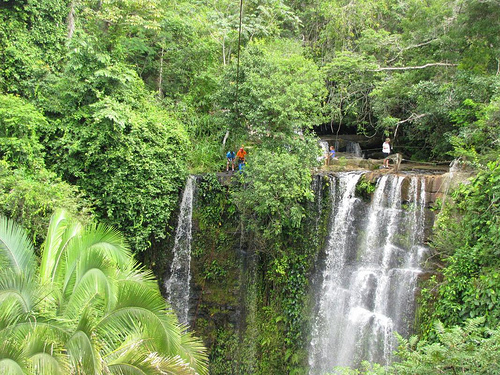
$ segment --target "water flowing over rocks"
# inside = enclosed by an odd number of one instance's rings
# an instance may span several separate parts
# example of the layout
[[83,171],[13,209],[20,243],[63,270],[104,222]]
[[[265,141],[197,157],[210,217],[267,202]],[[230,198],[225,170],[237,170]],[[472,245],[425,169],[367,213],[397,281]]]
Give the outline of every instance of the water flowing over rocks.
[[[417,277],[420,271],[419,264],[426,251],[423,246],[426,204],[426,178],[422,176],[409,176],[386,174],[377,176],[375,190],[371,201],[368,205],[354,196],[355,188],[361,176],[360,172],[348,172],[331,176],[331,200],[332,208],[329,237],[325,247],[325,264],[321,271],[323,280],[317,294],[317,308],[310,347],[309,362],[312,374],[324,374],[336,366],[358,366],[363,359],[384,364],[390,362],[394,345],[394,330],[404,335],[410,333],[414,307],[414,299]],[[367,180],[375,179],[373,174]]]
[[192,219],[193,205],[196,177],[190,176],[187,181],[182,198],[177,228],[176,231],[174,246],[172,250],[173,254],[173,258],[170,269],[170,274],[165,283],[165,288],[168,301],[176,313],[180,322],[186,324],[188,323],[190,287],[191,272],[190,274],[192,229]]
[[[317,197],[306,205],[312,219],[308,223],[311,233],[316,233],[318,244],[307,275],[310,281],[310,321],[308,341],[303,343],[308,352],[308,362],[311,375],[329,374],[336,365],[356,367],[364,360],[386,364],[392,361],[391,355],[396,346],[394,332],[407,336],[412,334],[419,280],[425,279],[427,272],[420,267],[427,254],[426,242],[432,229],[434,218],[433,208],[438,199],[442,201],[448,191],[459,180],[463,182],[470,174],[453,169],[445,172],[420,170],[395,172],[391,170],[369,170],[354,166],[353,170],[340,172],[324,171],[315,174],[311,187]],[[180,207],[178,223],[172,254],[173,259],[165,281],[165,289],[169,302],[181,321],[198,330],[203,330],[207,347],[217,346],[231,354],[234,360],[232,365],[235,372],[253,368],[259,356],[259,336],[256,318],[258,304],[256,286],[258,282],[259,254],[251,232],[242,231],[237,216],[229,227],[232,234],[223,236],[227,248],[219,248],[218,242],[204,234],[199,222],[200,205],[207,209],[213,202],[204,198],[195,199],[195,193],[203,176],[191,176],[187,181]],[[217,178],[226,194],[234,182],[231,173],[220,173]],[[216,223],[214,234],[223,231],[224,223]],[[218,332],[223,332],[225,339],[234,340],[226,345],[218,336]],[[363,192],[358,191],[359,186],[372,187]],[[199,254],[192,258],[190,249]],[[231,265],[220,268],[225,261]]]

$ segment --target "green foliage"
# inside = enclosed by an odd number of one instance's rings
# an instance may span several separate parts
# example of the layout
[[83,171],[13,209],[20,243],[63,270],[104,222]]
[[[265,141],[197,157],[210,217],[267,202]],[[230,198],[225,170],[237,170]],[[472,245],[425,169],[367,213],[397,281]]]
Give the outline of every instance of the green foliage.
[[52,217],[38,266],[29,240],[23,230],[4,217],[0,218],[0,312],[0,368],[5,374],[20,368],[25,374],[55,374],[82,373],[89,374],[122,373],[128,369],[140,370],[142,374],[155,374],[159,372],[208,374],[203,344],[180,326],[171,310],[167,310],[156,281],[149,272],[140,269],[132,257],[129,247],[119,232],[102,225],[83,226],[69,217],[64,211],[58,211]]
[[376,363],[372,364],[366,361],[362,361],[360,368],[356,369],[349,368],[345,367],[336,367],[331,375],[387,375],[392,373],[390,369],[381,365]]
[[439,320],[448,325],[456,325],[468,318],[485,316],[488,326],[496,326],[500,320],[500,310],[497,303],[500,290],[499,260],[500,239],[500,215],[498,201],[500,194],[500,161],[492,162],[473,179],[470,184],[461,186],[453,195],[454,204],[445,206],[438,218],[433,244],[435,250],[444,259],[446,267],[443,271],[443,281],[435,284],[437,294],[429,296],[433,304],[424,321],[431,322]]
[[272,150],[262,148],[253,150],[247,157],[248,161],[242,179],[244,186],[241,190],[233,192],[233,200],[243,214],[247,222],[251,225],[254,219],[256,225],[255,229],[263,232],[264,239],[278,239],[282,234],[284,228],[298,228],[305,215],[303,203],[313,199],[311,188],[311,174],[308,167],[315,158],[311,154],[312,148],[301,149],[302,141],[298,138],[293,146],[278,147]]
[[415,375],[422,374],[455,374],[459,373],[468,374],[497,374],[500,370],[500,329],[483,329],[484,318],[468,319],[463,328],[458,326],[446,328],[439,322],[435,323],[438,341],[434,343],[429,343],[425,341],[418,341],[416,337],[408,339],[399,338],[400,344],[397,354],[401,361],[394,364],[388,373]]
[[18,97],[10,95],[0,95],[0,155],[2,159],[0,163],[0,213],[13,219],[25,227],[38,248],[42,243],[50,217],[56,208],[64,208],[76,216],[78,212],[84,212],[82,219],[86,216],[89,204],[76,188],[64,182],[54,173],[49,171],[45,168],[43,147],[38,134],[46,132],[49,126],[43,115],[32,105]]
[[[245,142],[250,152],[242,179],[227,189],[213,175],[200,183],[201,203],[196,219],[205,237],[193,251],[200,290],[220,284],[234,291],[238,264],[234,251],[237,241],[252,243],[247,250],[258,253],[256,284],[252,292],[256,302],[242,340],[250,352],[247,359],[228,346],[214,344],[228,362],[241,361],[234,372],[289,373],[306,369],[305,343],[307,274],[313,254],[300,250],[317,241],[305,227],[309,220],[306,207],[311,207],[310,170],[316,163],[317,146],[306,131],[319,124],[329,124],[332,131],[356,131],[370,136],[383,134],[395,139],[395,146],[413,159],[459,157],[480,168],[498,157],[499,122],[498,77],[499,28],[495,16],[499,13],[498,2],[485,0],[300,1],[264,0],[244,2],[241,40],[239,36],[239,3],[226,0],[206,1],[127,0],[113,1],[4,0],[0,9],[0,157],[0,210],[24,224],[40,244],[50,213],[60,205],[75,213],[86,202],[77,197],[75,186],[93,203],[98,218],[123,230],[137,252],[164,245],[188,166],[193,173],[212,172],[225,167],[225,152]],[[471,316],[486,316],[488,325],[497,322],[498,267],[494,248],[498,248],[497,172],[494,166],[488,178],[458,192],[456,207],[444,206],[434,239],[435,249],[447,260],[444,280],[433,278],[421,293],[436,304],[423,308],[423,327],[427,332],[437,318],[454,325]],[[217,300],[223,298],[231,306],[237,303],[235,295],[223,296],[223,289],[201,299],[199,308],[206,312],[205,331],[210,339],[238,341],[226,311],[217,310]],[[361,183],[356,194],[368,197],[373,186]],[[222,320],[227,331],[214,334],[211,330]],[[214,353],[220,372],[224,361]],[[369,366],[358,371],[379,371]]]
[[469,374],[486,374],[490,375],[497,374],[500,370],[500,329],[483,328],[484,318],[478,317],[466,321],[463,327],[456,326],[447,328],[438,320],[435,324],[435,329],[437,333],[437,342],[428,342],[424,340],[418,340],[417,336],[406,339],[396,334],[399,341],[399,346],[396,354],[398,358],[391,366],[383,367],[376,364],[372,365],[364,361],[360,369],[338,368],[331,374],[344,375],[384,375],[396,374],[400,375]]
[[498,124],[500,120],[500,98],[496,98],[487,106],[477,103],[472,100],[466,100],[463,104],[457,111],[453,113],[456,125],[459,129],[458,134],[451,137],[450,141],[454,147],[453,156],[463,158],[472,164],[477,165],[484,164],[489,160],[494,160],[500,149],[500,128]]
[[234,331],[224,329],[219,327],[220,328],[214,329],[216,338],[214,346],[211,351],[209,359],[210,359],[209,373],[214,375],[218,374],[237,373],[236,371],[237,365],[234,360],[238,355],[237,348],[238,350],[238,337]]
[[236,208],[230,198],[228,187],[220,182],[215,174],[206,174],[197,180],[196,198],[193,210],[193,220],[200,229],[193,233],[191,268],[194,282],[201,292],[196,302],[195,328],[204,339],[210,359],[210,374],[227,374],[229,367],[234,374],[241,365],[240,356],[239,334],[236,326],[241,323],[234,321],[234,310],[239,308],[240,298],[237,292],[241,282],[239,273],[241,264],[237,250],[240,237],[237,233],[239,223]]
[[38,134],[41,129],[46,129],[48,125],[43,115],[30,104],[17,97],[9,95],[0,95],[0,157],[16,165],[34,169],[43,166],[42,151],[43,147],[38,138]]
[[39,0],[8,3],[4,1],[0,11],[0,92],[16,93],[27,96],[32,96],[38,80],[50,72],[58,69],[58,64],[63,53],[66,33],[65,21],[68,13],[68,1],[50,0]]
[[333,59],[324,65],[323,69],[327,78],[327,87],[329,91],[327,109],[329,113],[332,123],[338,124],[334,130],[337,131],[343,126],[350,126],[352,131],[366,132],[372,131],[375,125],[370,114],[372,105],[370,103],[371,99],[370,94],[379,78],[373,71],[376,67],[375,61],[367,57],[363,54],[357,54],[349,52],[340,52]]
[[311,128],[321,120],[321,98],[325,94],[322,74],[312,60],[303,57],[299,44],[288,40],[278,40],[271,42],[259,41],[249,44],[242,53],[240,68],[240,75],[238,85],[236,85],[235,69],[229,71],[222,94],[222,105],[232,111],[233,117],[231,121],[233,126],[237,124],[261,139],[267,138],[281,144],[285,141],[284,137],[289,137],[295,132],[299,132]]
[[172,212],[176,206],[179,192],[185,179],[185,156],[187,152],[188,140],[184,127],[169,113],[160,107],[154,98],[145,90],[142,82],[133,71],[121,64],[113,64],[109,56],[96,51],[92,43],[81,41],[79,48],[73,51],[65,76],[52,88],[51,101],[44,104],[51,113],[55,130],[45,135],[49,145],[49,154],[47,159],[52,167],[68,181],[76,184],[87,193],[95,206],[97,217],[109,224],[114,225],[127,234],[135,251],[143,251],[149,247],[149,242],[166,238],[165,228]]
[[500,5],[498,2],[489,0],[485,1],[477,0],[472,0],[463,3],[464,9],[460,12],[457,22],[458,26],[455,30],[454,41],[462,50],[463,56],[461,67],[480,73],[490,72],[491,73],[498,72],[498,56],[500,45],[500,41],[499,37],[500,27],[496,21],[495,16],[500,10]]
[[30,172],[24,168],[16,168],[5,161],[0,161],[0,213],[11,218],[24,226],[38,248],[43,241],[50,217],[56,208],[64,208],[84,221],[88,221],[89,211],[89,205],[86,199],[80,194],[76,188],[64,182],[52,172],[48,171],[43,167]]
[[[193,115],[191,119],[192,123],[188,129],[191,140],[192,139],[190,151],[188,155],[188,161],[191,173],[209,173],[215,171],[225,170],[226,164],[226,152],[232,147],[229,147],[225,150],[221,149],[222,144],[220,140],[224,138],[226,125],[224,117],[217,115]],[[236,147],[231,148],[235,151]]]
[[367,180],[364,175],[363,175],[357,184],[355,190],[356,195],[367,201],[370,201],[372,195],[376,189],[376,183],[373,183]]

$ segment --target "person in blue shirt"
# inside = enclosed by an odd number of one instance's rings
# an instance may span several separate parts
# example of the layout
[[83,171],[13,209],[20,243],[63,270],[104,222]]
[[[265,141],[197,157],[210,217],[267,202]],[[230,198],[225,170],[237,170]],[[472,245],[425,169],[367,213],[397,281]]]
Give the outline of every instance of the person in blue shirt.
[[226,171],[229,171],[229,165],[230,163],[232,167],[232,171],[234,171],[235,163],[235,158],[236,156],[234,151],[228,151],[226,155],[227,159]]
[[333,160],[335,158],[335,154],[336,154],[334,146],[330,146],[330,149],[329,154],[330,160]]

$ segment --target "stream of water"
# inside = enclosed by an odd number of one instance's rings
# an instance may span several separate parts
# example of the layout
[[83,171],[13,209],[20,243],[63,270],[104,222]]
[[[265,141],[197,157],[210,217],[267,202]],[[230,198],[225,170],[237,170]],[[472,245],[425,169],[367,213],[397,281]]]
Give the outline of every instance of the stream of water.
[[165,282],[165,288],[168,301],[175,312],[180,322],[187,324],[188,322],[190,286],[191,273],[190,275],[191,252],[193,200],[194,196],[196,178],[191,175],[188,179],[183,193],[173,249],[173,259],[171,265],[169,278]]
[[[371,203],[367,204],[354,196],[355,187],[360,178],[360,173],[350,172],[331,177],[330,199],[332,203],[332,212],[326,244],[324,265],[322,269],[320,288],[317,295],[317,305],[310,346],[309,362],[311,375],[330,373],[336,366],[358,367],[363,360],[385,364],[391,362],[391,354],[395,347],[395,330],[404,336],[410,333],[414,312],[414,299],[417,277],[420,272],[419,265],[426,251],[423,246],[425,211],[425,178],[416,176],[383,175],[378,181]],[[407,185],[404,199],[402,193],[403,182]]]

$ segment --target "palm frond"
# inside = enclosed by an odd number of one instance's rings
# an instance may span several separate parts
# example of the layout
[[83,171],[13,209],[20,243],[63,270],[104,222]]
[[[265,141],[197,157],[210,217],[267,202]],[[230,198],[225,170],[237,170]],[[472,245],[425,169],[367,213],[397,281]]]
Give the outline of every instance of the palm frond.
[[15,298],[19,303],[19,305],[25,313],[32,310],[40,298],[37,295],[39,291],[38,285],[33,278],[27,276],[23,273],[19,274],[12,270],[8,270],[0,273],[0,302],[8,298],[8,299]]
[[62,363],[52,355],[49,353],[43,352],[39,352],[30,357],[30,365],[32,372],[41,375],[64,375],[68,374],[69,367]]
[[102,313],[106,310],[105,306],[111,305],[110,301],[112,294],[111,287],[107,275],[105,275],[101,269],[95,268],[90,268],[82,277],[82,278],[72,291],[69,300],[64,305],[63,317],[77,321],[78,321],[82,313],[91,305],[99,306]]
[[82,331],[77,331],[69,340],[66,345],[67,348],[70,355],[70,360],[72,363],[72,368],[76,369],[76,373],[81,373],[89,375],[98,375],[102,373],[102,369],[100,357],[94,344],[88,334]]
[[67,336],[65,332],[53,324],[39,323],[35,321],[24,322],[15,324],[3,330],[0,334],[0,358],[9,358],[17,363],[22,367],[31,368],[33,372],[27,370],[23,373],[52,374],[69,374],[67,358],[65,354],[64,345]]
[[104,318],[98,325],[98,332],[102,339],[106,344],[107,352],[113,351],[117,344],[125,340],[127,336],[134,334],[138,334],[151,345],[160,353],[166,355],[177,353],[180,348],[180,329],[166,331],[162,317],[144,308],[143,307],[124,307],[113,311]]
[[12,296],[0,296],[1,300],[0,301],[0,341],[2,337],[2,331],[15,324],[23,316],[23,312],[16,295]]
[[59,329],[55,329],[54,325],[34,323],[32,328],[26,336],[23,345],[23,351],[30,361],[35,373],[46,374],[69,374],[69,360],[65,349],[66,337]]
[[36,271],[36,263],[33,248],[22,229],[5,219],[0,219],[0,374],[23,374],[27,373],[48,374],[145,374],[207,374],[206,356],[204,346],[179,324],[175,315],[166,305],[152,272],[141,268],[134,260],[122,235],[114,229],[101,225],[83,227],[62,211],[57,211],[52,218],[47,238],[43,248],[39,277]]
[[146,281],[125,279],[116,281],[117,293],[117,300],[115,309],[119,309],[123,307],[128,307],[133,306],[142,307],[156,313],[162,312],[165,308],[165,302],[159,291],[157,284],[153,284]]
[[183,332],[181,335],[181,348],[180,355],[191,367],[195,369],[197,374],[204,375],[208,375],[208,358],[206,353],[206,349],[200,339],[194,337],[191,332]]
[[[0,363],[4,364],[5,368],[12,369],[20,369],[24,371],[26,367],[26,359],[23,354],[23,347],[14,339],[7,334],[0,334]],[[1,375],[6,372],[0,371]],[[1,364],[0,369],[3,369]]]
[[160,345],[166,350],[162,354],[171,354],[179,348],[179,344],[175,341],[179,339],[181,329],[176,316],[171,310],[166,310],[166,304],[158,288],[158,284],[148,281],[144,282],[139,280],[131,280],[128,279],[116,281],[116,286],[117,290],[116,303],[113,310],[118,311],[122,309],[135,308],[141,308],[153,313],[162,325],[161,330],[165,333],[167,338],[171,337],[174,341],[168,341]]
[[95,225],[90,225],[84,228],[84,235],[81,236],[82,240],[80,244],[80,248],[83,252],[86,249],[93,247],[99,247],[106,255],[110,259],[121,269],[125,268],[128,264],[131,257],[131,252],[129,246],[120,232],[113,228],[103,224],[99,224]]
[[6,375],[24,375],[25,373],[22,368],[18,363],[13,360],[9,358],[4,358],[0,359],[0,373]]
[[111,227],[101,225],[89,226],[85,227],[78,237],[73,238],[69,243],[65,252],[66,260],[63,290],[70,290],[75,280],[77,268],[80,262],[80,258],[86,254],[99,252],[117,268],[123,270],[130,269],[131,259],[130,249],[124,240],[122,235]]
[[132,259],[130,264],[130,268],[121,272],[120,277],[121,279],[125,279],[131,281],[135,281],[150,285],[150,287],[154,288],[158,288],[158,283],[156,277],[151,270],[146,269],[136,263],[134,259]]
[[37,348],[41,348],[49,342],[54,342],[63,343],[67,341],[71,334],[67,325],[63,322],[55,320],[44,322],[38,320],[34,322],[33,317],[27,317],[27,318],[3,330],[0,335],[0,339],[8,338],[10,342],[16,343],[25,350],[28,350],[28,344],[30,344],[32,349],[29,353],[33,354],[37,352]]
[[1,216],[0,217],[0,265],[1,269],[8,268],[14,269],[16,273],[24,273],[27,277],[32,276],[35,270],[36,264],[33,246],[27,235],[25,230],[13,221]]
[[[149,375],[149,373],[147,372],[135,365],[127,363],[119,363],[108,366],[108,370],[109,370],[111,374],[120,375]],[[156,374],[158,373],[153,373]]]
[[152,375],[160,374],[185,375],[195,375],[195,370],[179,356],[169,356],[171,357],[162,356],[155,352],[150,350],[149,346],[141,341],[139,341],[120,350],[120,355],[109,363],[108,369],[112,374],[129,375],[143,374]]
[[72,238],[74,238],[81,231],[82,227],[78,222],[71,220],[65,210],[60,209],[55,211],[51,218],[46,239],[43,245],[42,252],[42,257],[40,267],[40,276],[43,284],[54,282],[60,268],[63,264],[62,260],[65,250]]

